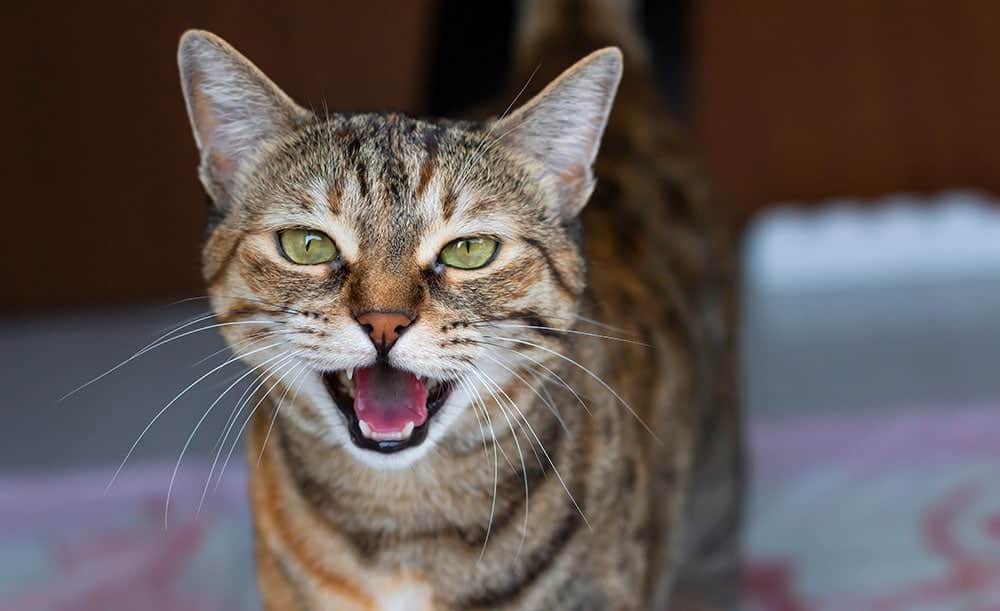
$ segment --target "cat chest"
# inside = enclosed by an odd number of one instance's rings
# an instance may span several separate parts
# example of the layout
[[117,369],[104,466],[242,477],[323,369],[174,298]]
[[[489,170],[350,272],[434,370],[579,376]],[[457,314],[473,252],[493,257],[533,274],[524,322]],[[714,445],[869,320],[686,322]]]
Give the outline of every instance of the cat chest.
[[357,572],[351,577],[358,591],[347,593],[339,588],[328,588],[321,585],[315,592],[315,609],[337,609],[365,611],[434,611],[435,607],[431,588],[429,584],[413,576],[399,575],[386,575],[369,572]]

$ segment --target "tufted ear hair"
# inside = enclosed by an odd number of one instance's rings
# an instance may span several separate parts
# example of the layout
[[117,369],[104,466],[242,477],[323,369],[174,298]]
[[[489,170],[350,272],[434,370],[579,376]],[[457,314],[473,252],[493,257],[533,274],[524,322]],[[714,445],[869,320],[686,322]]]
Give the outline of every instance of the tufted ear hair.
[[568,217],[576,216],[585,205],[593,189],[594,183],[592,169],[607,122],[622,73],[622,53],[615,47],[608,47],[592,53],[565,71],[532,99],[495,125],[494,134],[503,135],[505,141],[541,161],[557,182],[563,214]]
[[251,62],[222,39],[207,31],[189,30],[181,38],[178,51],[178,60],[183,92],[196,143],[201,155],[199,172],[203,185],[216,204],[223,207],[227,204],[238,172],[264,142],[288,132],[310,117],[310,113],[296,104]]

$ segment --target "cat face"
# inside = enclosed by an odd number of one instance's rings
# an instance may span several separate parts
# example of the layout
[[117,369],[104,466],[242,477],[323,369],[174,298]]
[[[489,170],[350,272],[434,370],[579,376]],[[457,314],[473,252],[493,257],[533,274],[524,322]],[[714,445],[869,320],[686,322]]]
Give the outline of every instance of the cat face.
[[577,217],[594,183],[590,169],[620,75],[620,54],[615,50],[599,51],[579,63],[522,108],[500,120],[486,123],[428,122],[391,114],[316,116],[299,107],[235,50],[211,34],[191,31],[182,40],[179,56],[187,105],[201,155],[200,177],[215,205],[215,221],[204,250],[204,268],[213,305],[230,346],[261,373],[281,416],[374,468],[409,466],[450,435],[480,444],[486,421],[496,428],[512,426],[518,415],[508,385],[534,383],[527,374],[557,357],[584,290],[585,265],[576,234]]

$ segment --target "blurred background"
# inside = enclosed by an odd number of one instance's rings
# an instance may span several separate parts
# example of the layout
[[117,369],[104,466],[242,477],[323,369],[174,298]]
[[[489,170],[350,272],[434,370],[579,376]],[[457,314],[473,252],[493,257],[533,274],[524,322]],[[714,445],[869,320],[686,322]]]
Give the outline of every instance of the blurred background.
[[[1000,36],[1000,3],[974,0],[936,2],[649,0],[641,10],[664,94],[745,230],[744,393],[755,470],[749,529],[748,608],[771,611],[1000,609],[1000,244]],[[514,3],[451,0],[251,2],[217,0],[140,3],[108,0],[94,3],[18,4],[1,43],[6,84],[2,104],[6,235],[0,247],[0,414],[0,609],[154,609],[234,609],[255,608],[240,456],[197,518],[192,514],[230,405],[202,424],[176,480],[178,523],[164,530],[161,511],[176,459],[204,408],[239,372],[197,385],[149,430],[109,494],[103,488],[136,437],[165,402],[227,358],[213,332],[195,333],[150,352],[63,401],[58,399],[168,331],[206,312],[198,261],[206,209],[176,73],[175,48],[183,29],[206,28],[229,40],[304,105],[341,111],[393,109],[415,114],[454,114],[484,99],[505,81]]]

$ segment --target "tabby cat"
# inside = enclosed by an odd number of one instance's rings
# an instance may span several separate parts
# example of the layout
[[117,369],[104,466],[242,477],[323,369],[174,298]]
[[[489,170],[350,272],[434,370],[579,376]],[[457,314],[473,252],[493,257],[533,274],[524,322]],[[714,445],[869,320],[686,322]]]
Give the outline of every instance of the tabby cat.
[[[417,119],[397,114],[330,114],[301,108],[230,45],[208,32],[189,31],[179,43],[182,84],[213,212],[204,254],[204,277],[227,343],[262,375],[249,430],[250,485],[259,585],[266,610],[671,609],[685,611],[735,608],[741,489],[740,427],[734,388],[735,260],[729,236],[695,163],[682,146],[653,87],[650,66],[628,1],[528,2],[519,25],[515,81],[549,84],[517,109],[481,122]],[[546,73],[571,58],[583,57],[560,75]]]

